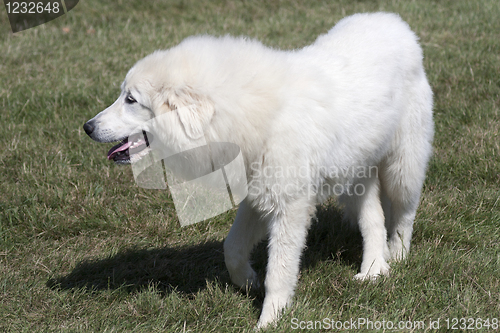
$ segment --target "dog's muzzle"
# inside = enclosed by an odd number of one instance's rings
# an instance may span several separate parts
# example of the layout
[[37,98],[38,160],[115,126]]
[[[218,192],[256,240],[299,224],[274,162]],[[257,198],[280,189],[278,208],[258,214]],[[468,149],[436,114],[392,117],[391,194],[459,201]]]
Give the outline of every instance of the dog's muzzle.
[[[140,153],[150,146],[150,142],[152,141],[153,136],[145,131],[143,131],[138,133],[132,134],[130,136],[123,139],[109,150],[107,155],[107,159],[113,161],[118,164],[129,164],[131,155]],[[95,120],[92,119],[83,125],[84,130],[88,136],[95,140],[93,133],[95,129]]]

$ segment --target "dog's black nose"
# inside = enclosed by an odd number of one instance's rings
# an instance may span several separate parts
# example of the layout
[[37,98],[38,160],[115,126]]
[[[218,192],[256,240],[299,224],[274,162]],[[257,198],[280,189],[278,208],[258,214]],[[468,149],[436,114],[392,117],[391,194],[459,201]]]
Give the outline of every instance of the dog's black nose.
[[94,130],[95,129],[94,124],[94,120],[91,120],[84,124],[83,128],[86,133],[86,134],[90,136]]

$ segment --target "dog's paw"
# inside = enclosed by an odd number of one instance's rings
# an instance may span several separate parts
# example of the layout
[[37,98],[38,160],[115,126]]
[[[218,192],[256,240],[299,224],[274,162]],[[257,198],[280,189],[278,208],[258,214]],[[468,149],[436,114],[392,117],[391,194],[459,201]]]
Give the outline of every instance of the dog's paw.
[[256,332],[266,331],[276,326],[276,321],[278,320],[274,320],[267,322],[263,322],[260,318],[257,324],[254,328],[253,331]]
[[404,246],[401,241],[392,241],[394,242],[390,242],[389,246],[390,252],[390,256],[391,260],[397,261],[401,261],[405,259],[408,253],[407,247]]
[[280,314],[284,307],[274,304],[270,309],[269,302],[264,302],[263,309],[257,324],[254,328],[254,331],[259,331],[264,330],[275,327],[279,318]]
[[355,275],[353,279],[362,281],[367,280],[374,281],[379,277],[383,275],[388,276],[390,268],[389,264],[383,259],[379,259],[377,260],[373,260],[368,268],[365,268],[366,265],[362,264],[361,272]]

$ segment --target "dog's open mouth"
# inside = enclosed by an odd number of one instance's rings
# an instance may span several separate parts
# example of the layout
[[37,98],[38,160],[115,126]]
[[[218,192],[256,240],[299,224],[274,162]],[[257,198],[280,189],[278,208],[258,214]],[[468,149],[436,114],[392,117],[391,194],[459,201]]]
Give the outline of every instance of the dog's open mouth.
[[126,138],[121,141],[110,149],[107,156],[108,160],[112,160],[118,164],[129,164],[131,161],[131,156],[142,152],[149,147],[152,140],[151,134],[146,132],[145,130],[140,133],[133,134]]

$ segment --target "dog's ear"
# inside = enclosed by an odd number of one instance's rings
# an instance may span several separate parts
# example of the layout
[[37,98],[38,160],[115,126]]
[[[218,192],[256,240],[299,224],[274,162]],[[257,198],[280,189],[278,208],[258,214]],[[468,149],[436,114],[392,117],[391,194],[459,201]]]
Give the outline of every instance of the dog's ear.
[[204,134],[204,131],[211,120],[214,112],[214,106],[212,101],[208,97],[195,93],[192,89],[188,88],[183,88],[177,89],[171,94],[166,102],[169,108],[176,112],[188,137],[195,139],[201,138]]

